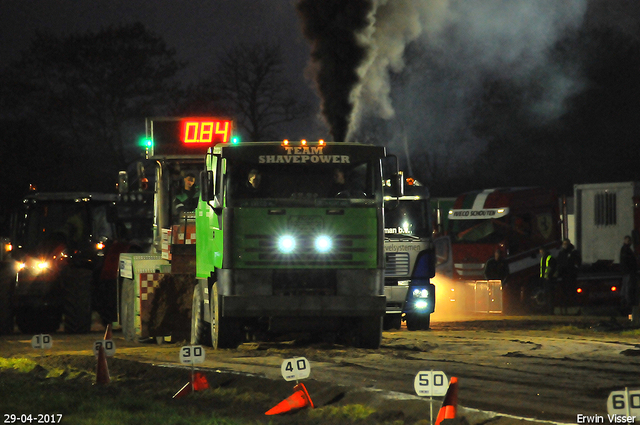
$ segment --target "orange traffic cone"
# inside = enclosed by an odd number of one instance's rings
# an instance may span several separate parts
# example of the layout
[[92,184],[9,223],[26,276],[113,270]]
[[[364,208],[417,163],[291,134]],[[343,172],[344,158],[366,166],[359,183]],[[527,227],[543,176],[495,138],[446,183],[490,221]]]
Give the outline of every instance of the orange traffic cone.
[[299,383],[293,388],[296,392],[265,413],[267,415],[275,415],[303,408],[307,406],[314,408],[313,403],[303,383]]
[[456,416],[458,396],[458,381],[457,377],[452,377],[450,380],[449,387],[446,394],[436,420],[435,425],[440,425],[444,419],[454,419]]
[[97,369],[96,378],[96,383],[100,385],[108,384],[110,383],[110,379],[107,362],[105,351],[103,346],[100,346],[98,353]]
[[111,324],[107,324],[103,340],[111,340],[112,338],[112,331]]
[[200,372],[196,372],[193,376],[191,381],[185,384],[172,398],[180,398],[189,395],[191,392],[204,390],[209,388],[209,385],[205,375]]

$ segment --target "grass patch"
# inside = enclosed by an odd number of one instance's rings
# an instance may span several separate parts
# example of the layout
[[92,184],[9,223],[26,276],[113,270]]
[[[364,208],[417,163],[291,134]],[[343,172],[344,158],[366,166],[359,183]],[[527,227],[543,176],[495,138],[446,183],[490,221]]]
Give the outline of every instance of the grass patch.
[[23,358],[4,358],[0,357],[0,370],[4,370],[11,369],[20,372],[27,373],[32,371],[38,364],[34,361],[29,359]]
[[[134,379],[126,385],[115,385],[97,386],[93,384],[94,376],[86,371],[71,372],[67,369],[57,368],[46,369],[31,360],[16,358],[0,358],[0,393],[2,397],[3,413],[28,414],[62,414],[62,423],[69,424],[89,425],[111,423],[127,425],[139,424],[230,425],[241,425],[254,424],[255,421],[228,418],[214,411],[211,406],[212,391],[200,392],[175,401],[161,392],[140,391]],[[224,403],[233,403],[237,400],[253,400],[254,394],[231,393],[217,396],[224,398]]]
[[330,406],[309,410],[308,415],[310,419],[335,420],[341,420],[345,419],[354,422],[360,421],[365,419],[375,412],[375,410],[366,406],[359,404],[352,404],[338,407]]

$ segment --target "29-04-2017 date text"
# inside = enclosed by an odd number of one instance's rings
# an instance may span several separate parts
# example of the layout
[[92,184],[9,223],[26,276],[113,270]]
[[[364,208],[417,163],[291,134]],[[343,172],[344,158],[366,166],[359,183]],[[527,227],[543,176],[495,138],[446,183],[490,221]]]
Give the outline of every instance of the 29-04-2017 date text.
[[9,414],[5,413],[3,419],[3,424],[53,424],[60,423],[62,419],[63,415],[61,414]]

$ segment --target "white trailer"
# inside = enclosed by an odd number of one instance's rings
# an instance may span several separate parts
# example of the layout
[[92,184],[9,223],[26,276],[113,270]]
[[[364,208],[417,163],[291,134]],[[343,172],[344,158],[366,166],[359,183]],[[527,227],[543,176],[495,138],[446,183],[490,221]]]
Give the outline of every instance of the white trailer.
[[619,256],[624,236],[628,235],[632,237],[634,249],[637,253],[639,240],[638,235],[638,227],[640,192],[640,182],[621,182],[617,183],[574,184],[575,216],[575,241],[571,241],[581,253],[584,264],[591,264],[601,261],[612,262],[618,264],[620,260]]

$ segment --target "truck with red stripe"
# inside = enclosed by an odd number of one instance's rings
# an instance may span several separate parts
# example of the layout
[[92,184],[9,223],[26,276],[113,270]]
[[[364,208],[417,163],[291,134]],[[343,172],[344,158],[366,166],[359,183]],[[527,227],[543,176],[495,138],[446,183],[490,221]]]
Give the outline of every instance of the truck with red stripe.
[[[489,189],[465,193],[457,197],[448,215],[447,237],[436,239],[436,251],[438,266],[438,275],[435,280],[440,303],[445,311],[468,312],[497,312],[508,311],[517,312],[535,309],[542,288],[538,285],[539,263],[539,249],[543,247],[556,255],[561,245],[562,233],[559,200],[554,190],[532,187]],[[500,249],[508,266],[509,273],[505,280],[487,280],[484,274],[486,262]]]

